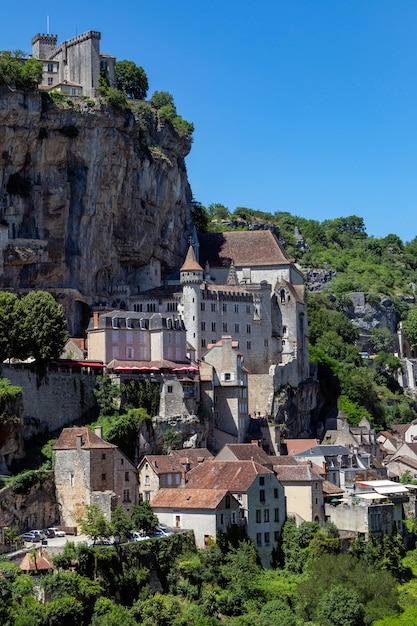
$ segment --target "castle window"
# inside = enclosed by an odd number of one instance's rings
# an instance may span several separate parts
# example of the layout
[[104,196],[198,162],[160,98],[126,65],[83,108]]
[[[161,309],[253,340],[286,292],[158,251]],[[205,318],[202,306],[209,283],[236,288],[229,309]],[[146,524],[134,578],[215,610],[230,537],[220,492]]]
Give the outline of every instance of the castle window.
[[265,545],[269,545],[270,541],[270,534],[269,532],[265,532],[264,535],[264,541]]
[[214,312],[216,311],[216,305],[215,303],[211,303],[211,311]]
[[227,312],[227,305],[228,304],[224,303],[222,305],[222,310],[223,312]]
[[48,63],[47,70],[49,72],[54,72],[54,64],[52,63]]
[[261,523],[261,509],[257,509],[256,512],[256,523]]
[[112,318],[112,327],[116,329],[120,326],[119,325],[118,318]]
[[214,322],[212,322],[211,326],[212,332],[215,332],[216,330],[216,323]]
[[262,533],[257,533],[256,536],[256,542],[258,546],[261,546],[262,544]]
[[264,509],[264,522],[267,523],[269,522],[269,509]]
[[260,476],[259,479],[259,483],[260,485],[264,485],[265,483],[265,478],[264,476]]
[[251,348],[251,341],[247,341],[247,349],[250,350]]
[[240,332],[239,329],[239,324],[235,324],[235,333],[239,333]]
[[251,313],[251,309],[250,305],[246,305],[246,313],[249,314]]
[[168,385],[167,388],[167,393],[172,393],[173,391],[173,387],[172,385]]
[[205,311],[205,302],[201,302],[201,311]]
[[246,326],[246,331],[249,335],[251,332],[251,326],[252,325],[248,324]]
[[279,510],[280,509],[276,508],[274,510],[274,520],[275,522],[279,522]]
[[48,77],[48,86],[52,86],[53,84],[53,79],[52,77]]
[[201,345],[204,349],[206,346],[206,339],[202,339],[201,341]]
[[240,305],[236,304],[234,306],[234,312],[237,313],[239,312],[239,306]]
[[262,488],[259,492],[259,496],[260,502],[265,502],[265,490],[263,489]]
[[264,339],[264,347],[268,347],[268,339]]
[[204,331],[206,330],[206,324],[205,322],[201,322],[201,330]]
[[282,333],[284,336],[287,332],[287,328],[288,327],[284,326],[282,328]]
[[106,473],[102,473],[101,477],[102,479],[102,481],[106,481]]
[[106,454],[104,453],[102,453],[102,460],[105,460],[106,458]]
[[129,473],[130,472],[125,472],[125,481],[129,481],[130,480]]
[[133,359],[133,348],[131,347],[127,347],[126,350],[126,357],[129,359]]
[[228,328],[228,327],[227,323],[223,323],[223,332],[227,332]]
[[126,502],[130,502],[130,490],[128,489],[124,489],[123,492],[123,501]]
[[145,478],[145,485],[148,486],[150,485],[150,479],[149,475],[146,475]]
[[286,290],[282,289],[280,291],[280,301],[281,303],[285,303],[285,291]]

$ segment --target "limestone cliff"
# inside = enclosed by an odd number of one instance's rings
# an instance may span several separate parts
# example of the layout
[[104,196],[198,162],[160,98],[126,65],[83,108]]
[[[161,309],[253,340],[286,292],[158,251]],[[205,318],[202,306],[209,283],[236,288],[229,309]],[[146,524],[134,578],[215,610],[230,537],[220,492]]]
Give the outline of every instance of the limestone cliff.
[[0,288],[36,288],[54,291],[66,308],[72,334],[79,332],[86,306],[101,302],[122,307],[124,295],[153,286],[148,263],[154,261],[153,273],[167,272],[179,266],[185,256],[190,220],[190,190],[184,160],[191,147],[190,136],[180,137],[170,124],[160,125],[155,111],[150,106],[147,115],[140,118],[131,112],[118,113],[100,101],[76,101],[71,105],[57,106],[40,94],[3,90],[0,94]]

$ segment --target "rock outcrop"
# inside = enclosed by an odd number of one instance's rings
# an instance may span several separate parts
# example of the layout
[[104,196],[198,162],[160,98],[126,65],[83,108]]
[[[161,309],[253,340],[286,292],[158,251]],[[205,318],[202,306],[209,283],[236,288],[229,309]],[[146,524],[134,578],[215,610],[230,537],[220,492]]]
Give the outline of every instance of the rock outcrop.
[[0,288],[29,289],[38,288],[52,291],[65,307],[72,335],[79,332],[88,306],[100,303],[122,307],[125,295],[153,285],[149,276],[150,260],[164,274],[180,265],[185,255],[190,224],[191,193],[184,160],[191,147],[191,137],[177,135],[170,123],[161,124],[152,106],[135,116],[132,112],[118,113],[100,101],[81,100],[57,106],[39,93],[12,92],[6,89],[0,92],[0,163],[1,175],[0,198]]

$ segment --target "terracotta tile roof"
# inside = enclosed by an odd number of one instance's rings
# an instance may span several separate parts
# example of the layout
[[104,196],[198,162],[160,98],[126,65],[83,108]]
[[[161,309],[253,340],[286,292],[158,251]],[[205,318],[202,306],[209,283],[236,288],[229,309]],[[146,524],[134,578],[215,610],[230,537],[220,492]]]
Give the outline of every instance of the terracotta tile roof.
[[404,439],[405,434],[408,429],[410,426],[410,424],[394,424],[396,425],[392,425],[391,430],[394,435],[398,435],[401,439]]
[[171,450],[170,455],[175,458],[179,459],[181,464],[189,464],[193,468],[206,461],[214,458],[212,453],[206,448],[189,448],[191,449]]
[[76,449],[77,445],[77,436],[82,436],[82,442],[81,449],[87,449],[94,448],[98,449],[111,448],[118,448],[115,445],[107,442],[102,439],[89,429],[85,427],[78,428],[72,427],[74,428],[64,428],[61,433],[57,441],[52,448],[55,450]]
[[142,460],[139,465],[141,469],[147,461],[151,467],[156,474],[159,475],[175,472],[182,473],[184,469],[180,462],[180,460],[176,458],[169,455],[146,455]]
[[[171,489],[165,488],[158,491],[151,501],[151,506],[153,509],[158,508],[207,509],[214,510],[220,505],[222,501],[229,492],[227,489],[199,489],[183,488]],[[238,508],[239,504],[237,500],[231,496],[231,508]]]
[[312,438],[310,439],[284,439],[284,443],[287,448],[288,455],[295,455],[308,450],[318,445],[318,440]]
[[203,269],[199,264],[196,259],[193,248],[190,244],[190,246],[188,250],[186,258],[182,267],[180,268],[180,272],[187,271],[196,271],[203,272]]
[[186,476],[187,481],[186,488],[205,489],[228,489],[233,493],[246,492],[252,484],[258,475],[269,474],[273,474],[272,471],[253,461],[225,461],[209,460],[189,471]]
[[327,480],[324,480],[322,485],[323,489],[323,495],[328,496],[332,496],[343,495],[344,493],[343,489],[340,488],[336,485]]
[[288,265],[291,261],[273,233],[267,231],[238,231],[218,233],[207,233],[199,236],[200,246],[200,260],[203,265],[208,261],[211,267],[229,267],[232,259],[236,267],[247,266]]
[[298,460],[292,455],[282,455],[278,456],[271,456],[271,461],[273,466],[278,465],[295,465],[305,463],[303,462]]
[[26,553],[20,564],[20,569],[25,572],[31,572],[33,573],[37,571],[41,572],[48,570],[53,569],[53,565],[46,551],[42,549],[36,549],[36,568],[35,565],[35,559],[34,555],[30,552]]
[[323,478],[320,476],[307,464],[299,465],[274,465],[273,469],[277,476],[278,480],[283,483],[288,482],[322,482]]
[[254,461],[262,465],[269,464],[267,465],[272,465],[271,458],[261,447],[256,444],[251,444],[226,444],[220,452],[228,450],[232,453],[236,460],[245,461]]
[[396,457],[393,460],[392,458],[388,461],[385,460],[385,465],[387,465],[391,462],[399,462],[412,468],[417,470],[417,461],[406,455],[403,455]]

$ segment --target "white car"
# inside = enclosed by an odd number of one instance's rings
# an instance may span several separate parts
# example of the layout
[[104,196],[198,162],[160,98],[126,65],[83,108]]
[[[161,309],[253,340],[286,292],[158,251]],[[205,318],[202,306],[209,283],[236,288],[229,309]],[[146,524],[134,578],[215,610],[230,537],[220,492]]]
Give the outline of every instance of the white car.
[[65,531],[59,529],[55,527],[51,527],[47,530],[50,531],[53,537],[65,537],[66,535]]

